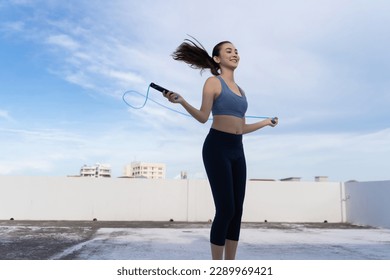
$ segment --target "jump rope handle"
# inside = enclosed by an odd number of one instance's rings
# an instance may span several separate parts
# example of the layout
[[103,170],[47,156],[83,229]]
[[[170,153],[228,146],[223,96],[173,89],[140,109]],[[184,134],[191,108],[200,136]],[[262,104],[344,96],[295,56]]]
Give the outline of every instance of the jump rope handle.
[[162,93],[171,91],[169,90],[164,88],[152,82],[151,84],[150,82],[150,87],[151,87],[157,90],[158,91],[162,92]]
[[272,118],[271,122],[272,124],[276,124],[276,119],[277,121],[278,117],[273,117],[275,118]]
[[[165,93],[171,92],[171,91],[167,89],[152,82],[151,84],[150,82],[150,87],[154,88],[155,90],[159,91],[164,94]],[[175,98],[176,99],[178,99],[177,95]]]

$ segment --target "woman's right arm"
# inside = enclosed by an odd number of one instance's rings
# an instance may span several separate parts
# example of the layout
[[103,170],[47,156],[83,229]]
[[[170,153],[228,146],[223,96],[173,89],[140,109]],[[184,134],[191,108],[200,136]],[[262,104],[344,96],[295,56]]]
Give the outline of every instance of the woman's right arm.
[[181,96],[175,93],[170,92],[164,95],[164,96],[168,98],[171,103],[177,103],[181,104],[186,111],[197,120],[202,123],[204,123],[208,121],[210,115],[214,100],[216,96],[221,90],[221,86],[219,80],[214,76],[207,79],[205,83],[203,88],[202,101],[200,109],[197,109],[190,104]]

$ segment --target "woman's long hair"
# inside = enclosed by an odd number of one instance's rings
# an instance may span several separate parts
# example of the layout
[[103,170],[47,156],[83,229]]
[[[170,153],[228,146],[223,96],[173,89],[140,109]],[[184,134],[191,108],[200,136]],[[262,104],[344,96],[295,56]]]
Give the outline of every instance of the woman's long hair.
[[212,56],[210,56],[206,50],[200,42],[193,37],[192,37],[196,42],[189,39],[185,39],[185,40],[175,51],[172,55],[173,59],[180,61],[184,61],[186,63],[192,68],[201,70],[201,74],[205,69],[210,69],[211,73],[215,76],[220,75],[219,71],[220,67],[219,64],[214,61],[213,56],[220,56],[220,49],[222,45],[226,43],[231,43],[228,41],[224,41],[217,44],[213,49]]

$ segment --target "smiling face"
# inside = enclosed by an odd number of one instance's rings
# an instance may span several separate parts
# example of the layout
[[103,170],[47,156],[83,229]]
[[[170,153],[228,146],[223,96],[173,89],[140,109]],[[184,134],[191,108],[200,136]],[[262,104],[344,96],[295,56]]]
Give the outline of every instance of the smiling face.
[[217,55],[213,57],[214,61],[218,63],[220,65],[221,69],[224,68],[228,68],[233,70],[237,68],[240,58],[238,54],[238,51],[232,43],[228,42],[221,45],[219,51],[219,55]]

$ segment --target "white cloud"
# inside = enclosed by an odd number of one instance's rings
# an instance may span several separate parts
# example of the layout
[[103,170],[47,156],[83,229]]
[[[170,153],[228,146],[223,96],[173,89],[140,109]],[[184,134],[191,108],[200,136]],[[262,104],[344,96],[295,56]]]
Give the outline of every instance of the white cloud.
[[5,110],[1,110],[0,108],[0,119],[3,119],[7,121],[11,121],[13,120],[8,111]]
[[84,141],[81,136],[77,135],[57,129],[4,129],[0,129],[0,143],[2,156],[0,162],[0,174],[25,174],[34,171],[40,173],[44,173],[52,171],[61,161],[70,159],[75,160],[82,158],[76,152],[82,150],[82,147],[88,145]]
[[47,160],[38,160],[34,159],[30,161],[23,159],[23,161],[18,160],[18,159],[11,160],[13,159],[11,159],[4,162],[3,163],[0,159],[0,175],[24,174],[26,174],[30,173],[25,171],[29,171],[36,172],[40,173],[49,171],[53,168],[52,167],[51,163]]
[[27,129],[29,130],[23,129],[0,129],[0,131],[3,135],[7,135],[7,139],[11,139],[14,137],[21,139],[25,139],[28,141],[53,141],[74,142],[78,142],[82,140],[77,135],[57,129],[43,129],[37,130]]
[[54,45],[70,51],[76,51],[78,50],[80,46],[78,42],[77,42],[72,38],[68,35],[64,34],[59,34],[57,35],[52,35],[47,38],[45,42],[48,44]]
[[0,31],[1,31],[5,33],[10,33],[10,34],[24,31],[25,26],[24,22],[20,21],[15,21],[11,22],[4,22],[0,24]]

